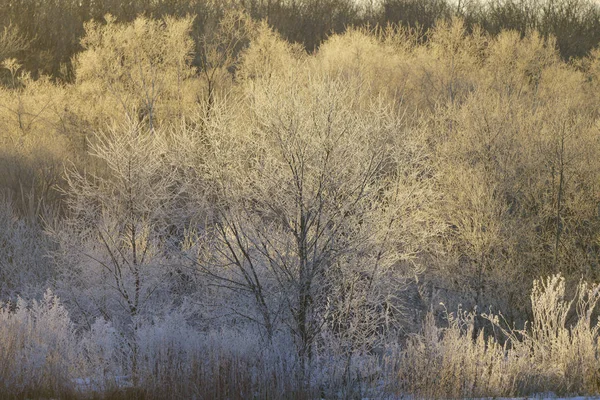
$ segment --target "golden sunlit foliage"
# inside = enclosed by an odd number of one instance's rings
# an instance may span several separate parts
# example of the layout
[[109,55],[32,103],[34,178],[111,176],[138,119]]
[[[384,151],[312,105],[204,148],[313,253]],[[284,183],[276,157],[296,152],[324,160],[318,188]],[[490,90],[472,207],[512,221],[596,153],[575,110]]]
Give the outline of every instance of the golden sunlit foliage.
[[189,104],[194,102],[194,92],[197,88],[189,87],[191,78],[195,71],[190,65],[194,44],[189,35],[193,18],[179,19],[167,18],[163,21],[150,20],[140,17],[130,24],[124,25],[115,22],[114,17],[107,15],[105,24],[90,22],[86,24],[86,35],[82,41],[83,51],[77,57],[75,64],[75,71],[78,89],[77,94],[81,96],[78,100],[79,105],[101,121],[108,119],[115,120],[120,115],[126,115],[130,119],[146,119],[151,129],[188,112]]

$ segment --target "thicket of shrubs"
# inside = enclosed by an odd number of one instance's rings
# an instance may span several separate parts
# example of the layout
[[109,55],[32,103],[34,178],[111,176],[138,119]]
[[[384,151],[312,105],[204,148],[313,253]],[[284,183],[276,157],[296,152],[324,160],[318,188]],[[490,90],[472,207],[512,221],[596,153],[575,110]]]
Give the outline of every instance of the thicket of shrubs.
[[139,15],[156,18],[168,16],[184,17],[190,15],[195,16],[190,33],[195,43],[194,66],[201,67],[205,54],[203,36],[210,36],[227,10],[234,8],[244,11],[255,20],[264,20],[287,41],[301,44],[309,52],[315,51],[330,35],[344,32],[348,27],[385,26],[389,23],[419,28],[426,38],[427,31],[440,19],[463,18],[470,30],[476,25],[491,35],[496,35],[505,30],[515,30],[522,36],[536,29],[544,38],[555,37],[561,56],[566,59],[585,56],[600,42],[600,12],[597,2],[589,0],[383,0],[359,2],[350,0],[313,0],[307,1],[291,0],[199,1],[161,0],[157,1],[137,0],[120,1],[116,0],[21,1],[1,0],[0,5],[0,51],[0,58],[17,56],[34,75],[45,74],[71,83],[74,77],[72,57],[82,50],[81,40],[85,35],[84,23],[90,20],[101,21],[108,12],[120,22],[131,22]]
[[[530,18],[523,30],[490,33],[478,27],[467,2],[459,19],[452,12],[425,31],[397,25],[352,28],[330,36],[312,53],[274,31],[272,17],[261,23],[242,12],[223,9],[219,18],[110,16],[86,23],[68,68],[69,80],[56,80],[37,73],[25,49],[32,44],[8,28],[0,38],[0,49],[16,49],[1,56],[5,79],[0,89],[0,300],[0,391],[10,397],[189,398],[374,398],[404,394],[433,397],[512,396],[551,390],[557,393],[597,394],[598,359],[597,287],[582,282],[599,282],[600,234],[599,51],[566,62],[556,39]],[[215,24],[207,34],[197,30],[198,20]],[[432,2],[431,16],[449,8]]]

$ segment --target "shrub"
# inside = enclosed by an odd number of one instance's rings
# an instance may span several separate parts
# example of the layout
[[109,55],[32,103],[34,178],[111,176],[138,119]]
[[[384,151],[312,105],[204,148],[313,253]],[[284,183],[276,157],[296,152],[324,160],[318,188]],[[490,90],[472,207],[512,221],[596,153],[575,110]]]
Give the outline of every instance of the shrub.
[[13,396],[39,396],[52,397],[72,393],[71,380],[74,376],[77,363],[77,344],[74,330],[67,311],[49,289],[40,302],[35,300],[30,303],[20,298],[15,305],[8,303],[1,306],[0,314],[0,392]]

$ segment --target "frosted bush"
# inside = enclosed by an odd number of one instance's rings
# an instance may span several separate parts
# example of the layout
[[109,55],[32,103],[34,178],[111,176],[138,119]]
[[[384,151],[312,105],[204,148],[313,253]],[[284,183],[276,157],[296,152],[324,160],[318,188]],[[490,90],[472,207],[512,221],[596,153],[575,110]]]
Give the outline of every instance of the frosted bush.
[[147,386],[151,387],[155,385],[172,385],[183,376],[189,376],[193,367],[194,359],[198,357],[201,344],[199,335],[187,322],[181,313],[174,312],[163,317],[141,325],[136,331],[136,340],[138,348],[139,370],[140,376]]
[[34,294],[42,294],[43,289],[41,289],[49,277],[51,272],[50,264],[44,255],[48,248],[48,242],[43,235],[41,227],[36,223],[18,217],[14,211],[14,204],[11,197],[0,191],[0,300],[15,299],[17,295]]
[[98,318],[93,324],[89,331],[84,331],[79,341],[80,359],[80,379],[84,378],[85,386],[81,389],[88,390],[104,390],[112,386],[117,386],[120,377],[124,375],[123,367],[126,363],[127,349],[124,339],[113,326],[112,323],[108,322],[102,318]]
[[16,305],[4,304],[0,310],[0,392],[15,394],[34,392],[60,393],[69,385],[77,355],[76,342],[73,327],[67,311],[49,289],[40,302],[35,300],[30,303],[20,298]]

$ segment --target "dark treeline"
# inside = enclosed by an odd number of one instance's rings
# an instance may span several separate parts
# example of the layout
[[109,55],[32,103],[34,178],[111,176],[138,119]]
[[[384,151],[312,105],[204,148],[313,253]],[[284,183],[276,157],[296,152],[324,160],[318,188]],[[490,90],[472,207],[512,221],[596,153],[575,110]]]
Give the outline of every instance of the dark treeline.
[[[242,9],[255,19],[264,19],[288,41],[301,44],[309,51],[313,51],[331,34],[343,32],[350,26],[398,24],[422,29],[424,33],[435,24],[436,20],[461,16],[469,27],[477,25],[494,35],[506,29],[515,30],[523,35],[530,30],[538,30],[544,37],[555,36],[561,56],[566,59],[584,56],[600,42],[600,12],[597,4],[589,0],[384,0],[380,3],[346,0],[243,0],[239,2],[195,0],[132,0],[128,1],[112,0],[21,1],[1,0],[0,5],[0,27],[4,36],[20,36],[21,42],[17,45],[0,49],[0,58],[17,56],[34,75],[41,73],[68,81],[73,78],[71,58],[82,49],[80,42],[84,34],[84,21],[101,20],[108,12],[122,22],[132,21],[139,15],[158,18],[168,15],[178,16],[195,15],[192,34],[201,55],[201,38],[214,31],[224,11],[233,7]],[[201,58],[197,56],[196,65],[201,67]]]

